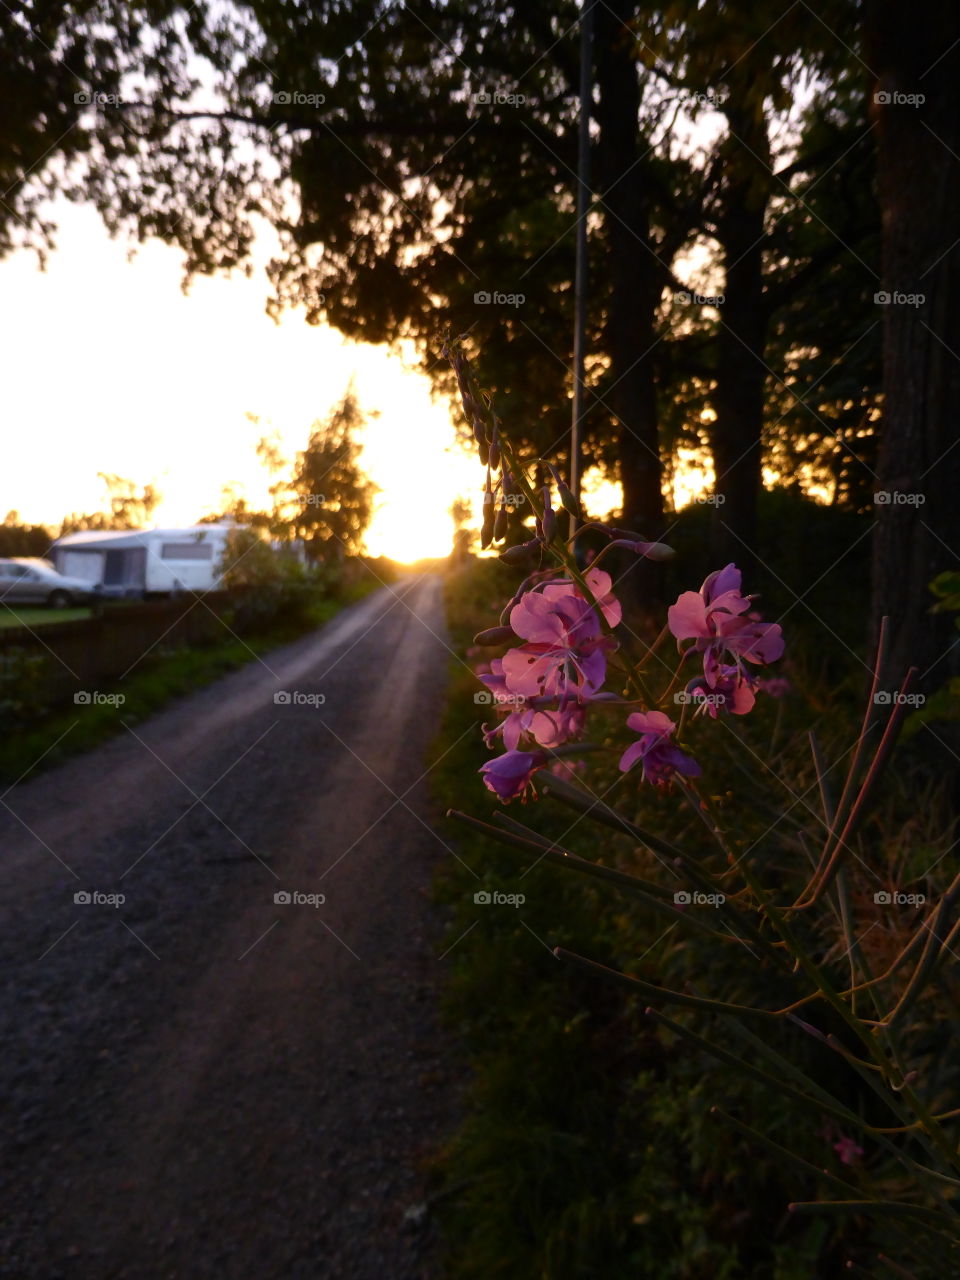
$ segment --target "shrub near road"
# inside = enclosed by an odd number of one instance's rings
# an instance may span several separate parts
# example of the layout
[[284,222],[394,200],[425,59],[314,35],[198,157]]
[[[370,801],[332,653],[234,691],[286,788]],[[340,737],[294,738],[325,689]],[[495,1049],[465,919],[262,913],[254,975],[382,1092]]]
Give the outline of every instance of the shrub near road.
[[[467,1182],[446,1211],[452,1277],[541,1275],[556,1280],[583,1276],[693,1278],[744,1275],[809,1280],[818,1248],[780,1211],[788,1196],[774,1166],[738,1150],[738,1144],[708,1115],[712,1103],[731,1097],[717,1089],[709,1061],[659,1033],[643,1018],[643,1007],[611,987],[562,968],[550,950],[555,944],[607,958],[645,955],[651,969],[664,965],[675,942],[658,921],[642,918],[628,899],[543,864],[524,875],[533,858],[508,852],[478,834],[454,828],[455,848],[482,880],[454,863],[439,884],[440,896],[458,909],[450,934],[448,1009],[472,1051],[476,1076],[468,1119],[445,1159],[450,1183]],[[479,738],[479,721],[490,718],[489,706],[473,702],[479,682],[460,662],[454,663],[445,740],[460,740],[439,771],[439,792],[444,805],[463,805],[465,784],[488,757]],[[489,560],[448,581],[448,608],[459,653],[482,665],[469,639],[491,621],[476,602],[497,597],[518,576]],[[581,855],[629,867],[635,861],[631,844],[614,837],[600,853],[595,836],[568,810],[544,800],[538,804],[537,829]],[[477,907],[472,900],[478,886],[525,893],[522,909]],[[749,1243],[749,1226],[757,1218],[781,1221],[767,1243]],[[699,835],[688,820],[669,835],[689,841]],[[491,818],[498,807],[492,796],[485,805]],[[784,1123],[774,1104],[771,1126]]]
[[[454,864],[439,889],[458,911],[451,933],[449,1007],[475,1055],[473,1109],[445,1163],[451,1184],[464,1183],[447,1210],[451,1275],[668,1277],[749,1276],[790,1280],[842,1273],[847,1261],[873,1269],[881,1249],[896,1256],[913,1247],[913,1235],[881,1212],[819,1218],[788,1212],[791,1202],[862,1196],[869,1203],[918,1193],[901,1181],[896,1154],[856,1130],[857,1115],[883,1125],[884,1113],[851,1064],[796,1024],[760,1024],[767,1048],[840,1101],[853,1123],[829,1109],[804,1111],[784,1089],[785,1072],[766,1082],[730,1063],[721,1065],[692,1032],[764,1066],[758,1050],[721,1015],[693,1017],[666,1006],[677,1033],[644,1013],[650,1001],[559,964],[551,950],[556,945],[640,976],[655,987],[695,990],[736,1003],[774,1006],[777,985],[760,963],[745,971],[734,948],[678,930],[611,886],[552,867],[533,850],[504,849],[479,832],[458,826],[451,832],[460,856],[481,878]],[[762,841],[786,811],[787,851],[770,849],[768,872],[791,884],[809,866],[799,833],[819,784],[803,732],[813,726],[828,760],[841,754],[857,736],[854,698],[837,692],[835,661],[825,679],[813,648],[797,645],[785,696],[768,698],[741,729],[749,764],[733,740],[711,739],[710,791],[744,849]],[[950,837],[941,790],[905,754],[855,844],[857,857],[842,883],[848,918],[826,916],[817,947],[829,963],[845,967],[851,919],[858,932],[861,962],[882,974],[917,933],[917,904],[892,911],[881,895],[893,884],[937,900],[947,886]],[[518,820],[574,854],[649,880],[663,877],[663,868],[633,841],[593,825],[547,798],[496,817],[498,801],[482,796],[476,772],[486,759],[478,724],[495,720],[495,708],[473,701],[482,686],[466,667],[484,667],[493,651],[471,648],[470,636],[496,623],[496,601],[510,598],[521,576],[499,562],[481,562],[448,581],[448,609],[463,662],[454,663],[446,740],[458,742],[444,763],[439,784],[442,803],[508,826]],[[634,794],[631,819],[704,866],[717,855],[705,825],[672,797],[617,780],[616,759],[631,739],[613,734],[610,765],[589,756],[591,790],[618,805]],[[906,1020],[902,1032],[942,1111],[951,1105],[949,1058],[951,979],[948,973]],[[521,908],[474,904],[477,886],[525,894]],[[947,1246],[918,1238],[917,1275],[937,1274],[921,1268]],[[773,773],[805,801],[795,807],[767,788]],[[850,625],[840,596],[830,626]],[[729,806],[747,784],[751,804]],[[856,686],[856,657],[849,661],[845,681]]]

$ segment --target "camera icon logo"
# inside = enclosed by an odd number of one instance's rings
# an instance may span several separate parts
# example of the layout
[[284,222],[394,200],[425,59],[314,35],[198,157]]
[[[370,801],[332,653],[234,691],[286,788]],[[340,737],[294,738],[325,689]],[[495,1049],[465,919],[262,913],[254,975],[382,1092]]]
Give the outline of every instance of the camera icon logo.
[[74,895],[73,900],[75,904],[84,905],[90,904],[92,900],[91,895],[88,891],[77,891]]
[[289,691],[277,691],[274,695],[273,700],[275,705],[286,705],[291,703],[291,695]]
[[873,701],[875,705],[890,705],[892,700],[890,692],[881,690],[875,693]]
[[491,902],[491,893],[488,891],[482,890],[474,893],[473,898],[475,904],[482,905],[489,905]]
[[90,105],[92,101],[92,96],[89,92],[83,91],[78,91],[73,96],[73,100],[76,105]]
[[878,491],[874,493],[873,498],[875,505],[889,505],[891,498],[889,491]]
[[275,904],[280,905],[289,905],[291,902],[291,895],[289,891],[275,891],[273,899]]
[[891,94],[887,91],[875,91],[874,100],[877,105],[889,105],[891,101]]
[[489,104],[491,101],[491,95],[485,90],[481,90],[473,95],[474,102],[478,104]]
[[691,295],[688,291],[682,290],[675,293],[675,297],[677,301],[683,304],[689,304],[691,300]]
[[289,105],[291,102],[291,94],[288,92],[284,92],[279,92],[273,94],[273,103],[277,105]]
[[473,699],[475,704],[480,705],[490,705],[493,701],[493,695],[487,690],[475,692]]
[[885,291],[879,291],[874,293],[874,303],[878,305],[889,305],[891,301],[891,296],[889,292]]
[[874,893],[874,902],[879,905],[890,905],[892,901],[892,897],[889,891],[879,891]]
[[679,890],[674,893],[673,900],[676,905],[690,905],[691,901],[691,895],[689,891]]
[[674,695],[674,700],[676,704],[685,705],[692,703],[694,700],[691,694],[686,690],[679,690]]
[[474,293],[474,303],[480,305],[489,305],[491,302],[491,294],[487,291],[482,290]]

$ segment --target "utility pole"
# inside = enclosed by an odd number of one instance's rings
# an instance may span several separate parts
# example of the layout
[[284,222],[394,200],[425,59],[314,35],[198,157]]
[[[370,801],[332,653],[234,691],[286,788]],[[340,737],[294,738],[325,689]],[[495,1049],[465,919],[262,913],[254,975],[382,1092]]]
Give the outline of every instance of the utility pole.
[[581,421],[584,410],[585,331],[587,308],[587,215],[590,198],[590,126],[592,95],[592,69],[594,0],[582,0],[581,20],[578,162],[576,213],[575,302],[573,357],[573,391],[570,445],[570,488],[579,502],[581,483]]

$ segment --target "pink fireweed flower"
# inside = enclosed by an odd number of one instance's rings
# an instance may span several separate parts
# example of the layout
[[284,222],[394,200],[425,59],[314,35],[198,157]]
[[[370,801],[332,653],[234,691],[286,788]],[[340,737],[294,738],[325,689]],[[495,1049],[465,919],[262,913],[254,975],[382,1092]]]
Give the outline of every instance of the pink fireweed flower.
[[673,721],[661,711],[631,713],[627,720],[627,726],[642,736],[623,753],[619,763],[620,770],[626,773],[639,759],[642,763],[642,780],[658,787],[667,787],[676,772],[688,777],[700,776],[700,766],[671,740],[676,727]]
[[547,754],[542,751],[530,752],[510,750],[504,754],[485,763],[480,770],[483,775],[485,784],[489,790],[497,795],[500,800],[506,802],[515,798],[524,796],[528,789],[532,790],[532,779],[534,774],[547,763]]
[[715,681],[712,687],[708,684],[705,676],[699,676],[687,683],[686,692],[695,705],[694,715],[706,714],[715,720],[720,711],[737,715],[745,715],[753,709],[756,700],[754,690],[761,683],[734,666],[724,666],[715,673]]
[[[525,740],[532,739],[542,747],[553,748],[561,745],[582,732],[586,717],[586,707],[582,701],[558,699],[546,697],[528,698],[509,691],[503,673],[503,659],[492,660],[490,673],[479,677],[488,689],[492,703],[497,711],[506,713],[505,718],[495,726],[482,725],[486,745],[492,748],[500,737],[508,750],[517,750]],[[598,700],[605,700],[606,695],[599,695]]]
[[540,746],[546,748],[556,748],[582,732],[586,718],[586,707],[580,704],[568,702],[557,707],[534,710],[529,723],[529,731]]
[[[612,580],[609,574],[600,569],[589,569],[583,576],[607,623],[611,628],[617,626],[623,617],[620,603],[612,592]],[[558,599],[565,595],[572,594],[581,599],[585,598],[577,584],[571,579],[561,579],[547,583],[542,589],[542,594],[549,599]]]
[[581,694],[589,696],[602,685],[606,672],[605,650],[610,647],[610,641],[604,636],[595,610],[586,601],[570,592],[550,598],[538,591],[528,591],[510,612],[510,624],[516,634],[527,642],[508,651],[502,661],[506,686],[509,691],[529,698],[542,696],[571,698]]
[[709,575],[698,592],[683,592],[668,610],[668,627],[679,643],[688,638],[695,642],[687,652],[701,652],[704,656],[704,677],[712,690],[731,665],[744,675],[743,663],[767,664],[776,660],[782,655],[785,646],[779,625],[760,621],[758,615],[750,612],[750,599],[740,594],[741,574],[733,563]]
[[841,1162],[846,1165],[854,1165],[864,1154],[864,1150],[854,1139],[842,1136],[832,1146],[837,1153]]
[[496,658],[491,661],[489,674],[480,674],[480,679],[487,689],[497,710],[507,712],[506,718],[493,727],[483,726],[483,734],[488,747],[493,747],[497,737],[502,737],[503,745],[512,751],[517,749],[523,736],[527,733],[534,711],[529,706],[526,699],[508,690],[504,679],[502,658]]

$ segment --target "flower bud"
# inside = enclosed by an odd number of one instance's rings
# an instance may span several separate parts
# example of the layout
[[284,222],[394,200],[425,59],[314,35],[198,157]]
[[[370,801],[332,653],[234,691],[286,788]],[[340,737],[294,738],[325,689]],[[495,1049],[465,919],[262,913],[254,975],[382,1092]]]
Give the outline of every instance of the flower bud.
[[535,550],[542,547],[542,541],[538,538],[534,538],[529,542],[512,546],[500,554],[500,559],[509,564],[524,564]]
[[579,503],[570,489],[562,480],[556,467],[548,463],[551,474],[555,482],[562,507],[578,521],[581,517]]
[[476,645],[484,647],[492,647],[501,645],[516,638],[511,627],[503,625],[484,630],[475,636],[473,642]]
[[543,538],[544,542],[549,545],[555,540],[557,533],[557,521],[556,516],[552,508],[546,507],[544,512],[541,523]]
[[494,525],[493,540],[498,541],[502,540],[506,535],[508,527],[508,515],[506,506],[501,506],[497,512]]
[[670,559],[676,554],[674,549],[665,544],[657,542],[638,541],[622,539],[616,539],[609,544],[610,547],[621,547],[643,557],[656,561],[665,561]]

